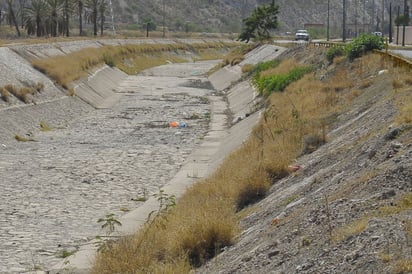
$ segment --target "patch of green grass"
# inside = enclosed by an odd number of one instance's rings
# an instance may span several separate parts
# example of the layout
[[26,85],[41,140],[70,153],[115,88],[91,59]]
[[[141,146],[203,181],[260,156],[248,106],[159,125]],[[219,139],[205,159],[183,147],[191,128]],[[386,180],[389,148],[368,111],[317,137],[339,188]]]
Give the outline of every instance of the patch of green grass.
[[298,80],[304,76],[308,72],[312,71],[312,68],[305,66],[293,68],[287,73],[285,74],[278,74],[263,76],[259,76],[259,74],[255,74],[258,75],[254,77],[254,82],[258,89],[259,93],[263,95],[268,96],[272,93],[282,91],[290,84]]
[[58,258],[62,258],[63,259],[68,257],[74,254],[75,252],[76,254],[76,250],[74,250],[70,251],[65,249],[61,251],[56,254],[57,259]]

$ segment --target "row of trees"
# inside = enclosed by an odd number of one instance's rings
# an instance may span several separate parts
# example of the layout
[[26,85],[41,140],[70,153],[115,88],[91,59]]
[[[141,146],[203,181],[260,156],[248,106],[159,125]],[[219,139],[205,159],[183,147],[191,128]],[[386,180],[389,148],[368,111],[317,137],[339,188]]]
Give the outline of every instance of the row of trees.
[[59,35],[70,36],[70,20],[74,18],[78,19],[79,35],[84,35],[83,24],[84,20],[93,24],[93,34],[96,36],[98,32],[98,26],[100,26],[100,33],[103,34],[105,19],[105,13],[108,8],[107,0],[32,0],[27,5],[21,0],[17,4],[16,0],[5,0],[6,10],[0,13],[0,18],[4,18],[11,25],[15,27],[17,35],[21,36],[20,28],[25,29],[29,35],[36,35],[37,37],[46,36],[55,37]]

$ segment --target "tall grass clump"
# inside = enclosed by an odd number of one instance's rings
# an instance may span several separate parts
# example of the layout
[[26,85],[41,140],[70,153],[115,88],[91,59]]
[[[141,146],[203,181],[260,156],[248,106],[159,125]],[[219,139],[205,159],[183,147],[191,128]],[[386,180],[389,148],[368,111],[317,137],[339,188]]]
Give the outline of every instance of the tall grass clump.
[[1,99],[5,102],[9,102],[10,100],[10,95],[8,91],[3,87],[0,87],[0,93]]
[[25,103],[30,103],[30,100],[29,95],[33,95],[35,93],[36,89],[30,86],[31,87],[21,87],[19,88],[13,85],[9,84],[8,84],[3,88],[7,91],[12,94],[20,100]]

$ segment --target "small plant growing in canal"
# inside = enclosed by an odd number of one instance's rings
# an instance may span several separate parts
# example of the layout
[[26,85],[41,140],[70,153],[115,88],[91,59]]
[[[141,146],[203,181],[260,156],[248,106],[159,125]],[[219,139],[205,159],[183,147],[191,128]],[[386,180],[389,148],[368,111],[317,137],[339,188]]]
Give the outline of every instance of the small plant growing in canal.
[[56,257],[59,258],[65,259],[65,258],[69,257],[74,254],[77,250],[74,250],[70,251],[66,249],[63,249],[63,250],[57,253]]
[[[113,237],[112,234],[116,231],[116,227],[122,225],[120,221],[116,219],[115,214],[111,213],[105,215],[105,217],[101,218],[99,218],[97,222],[102,223],[101,227],[106,233],[106,238]],[[96,236],[98,251],[103,251],[107,250],[111,248],[114,241],[112,240],[113,239],[105,240],[100,236]]]
[[154,197],[158,199],[159,205],[158,213],[164,213],[168,211],[169,209],[173,208],[176,204],[176,199],[175,195],[170,195],[166,193],[165,192],[164,190],[160,189],[158,193],[153,194]]
[[105,230],[106,230],[106,236],[110,236],[116,230],[116,226],[120,226],[122,225],[120,221],[116,219],[115,215],[114,213],[110,213],[104,216],[106,217],[103,218],[99,218],[97,222],[102,224],[101,228]]
[[159,207],[157,211],[156,210],[151,212],[148,217],[147,221],[149,224],[151,220],[155,220],[151,218],[153,214],[156,213],[158,217],[165,218],[166,220],[166,213],[172,208],[176,206],[176,199],[175,195],[171,195],[167,194],[164,190],[160,189],[158,193],[153,194],[153,195],[157,200],[159,203]]

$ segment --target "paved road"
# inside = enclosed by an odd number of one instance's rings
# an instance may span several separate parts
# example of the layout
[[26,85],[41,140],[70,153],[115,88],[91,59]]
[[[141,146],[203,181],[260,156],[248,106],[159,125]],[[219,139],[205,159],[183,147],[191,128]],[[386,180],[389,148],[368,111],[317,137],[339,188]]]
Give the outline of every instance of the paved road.
[[[44,269],[60,260],[55,256],[65,250],[69,251],[101,233],[97,219],[108,213],[114,213],[118,216],[129,210],[139,206],[135,199],[155,192],[173,177],[196,145],[200,143],[208,128],[209,106],[204,97],[212,92],[204,83],[206,71],[214,66],[215,62],[197,62],[199,63],[170,65],[162,69],[153,70],[143,75],[130,77],[121,85],[122,98],[112,109],[96,110],[70,123],[68,127],[41,133],[35,137],[36,142],[24,142],[0,148],[0,273],[15,273],[36,269]],[[168,128],[169,121],[186,122],[187,128]]]
[[394,54],[401,55],[407,58],[412,59],[412,50],[392,50],[390,51]]

